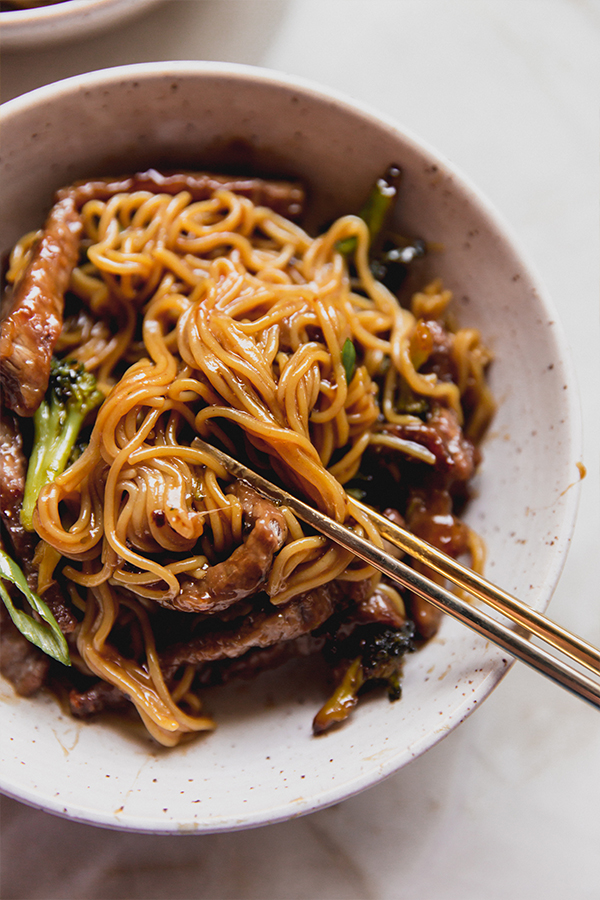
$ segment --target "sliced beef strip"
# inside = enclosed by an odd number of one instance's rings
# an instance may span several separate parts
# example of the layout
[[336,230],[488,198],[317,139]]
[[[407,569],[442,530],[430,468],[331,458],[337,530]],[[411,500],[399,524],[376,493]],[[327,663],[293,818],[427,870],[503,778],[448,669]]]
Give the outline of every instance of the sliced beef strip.
[[338,582],[331,582],[297,596],[284,605],[253,612],[240,621],[234,621],[220,629],[209,631],[187,643],[180,643],[166,650],[161,656],[161,663],[167,677],[183,665],[188,663],[197,664],[241,656],[251,649],[268,647],[283,641],[288,641],[313,631],[327,620],[343,597],[343,591]]
[[435,487],[411,490],[407,507],[407,527],[411,532],[454,558],[466,552],[468,548],[468,527],[453,514],[453,500],[447,489]]
[[[205,686],[225,684],[235,678],[253,678],[258,672],[277,667],[290,658],[310,655],[323,647],[325,637],[310,634],[330,617],[343,593],[337,583],[333,582],[296,597],[283,607],[252,612],[241,621],[239,619],[185,643],[174,645],[161,654],[161,667],[168,684],[182,665],[191,664],[199,667],[200,683]],[[118,688],[101,680],[84,691],[71,690],[69,697],[71,711],[76,717],[86,718],[106,709],[125,709],[130,700]]]
[[473,475],[476,468],[480,461],[480,452],[469,438],[464,435],[455,412],[450,409],[439,407],[433,411],[427,424],[437,437],[441,446],[441,451],[431,450],[441,459],[451,482],[468,482]]
[[401,628],[406,622],[406,618],[398,607],[386,592],[377,587],[369,596],[357,603],[355,613],[357,621],[364,623],[377,623],[385,625],[392,628]]
[[78,258],[79,241],[82,225],[72,197],[63,197],[52,207],[42,233],[33,250],[23,275],[13,287],[7,303],[7,312],[0,325],[0,383],[4,392],[4,403],[20,416],[32,416],[38,408],[48,387],[51,360],[54,348],[62,327],[65,291]]
[[221,660],[208,664],[199,671],[199,683],[204,686],[224,685],[238,679],[253,680],[259,673],[279,667],[290,660],[314,655],[323,648],[325,641],[324,636],[315,636],[311,634],[304,634],[294,639],[263,648],[255,648],[236,658]]
[[283,513],[272,503],[239,481],[232,491],[240,498],[246,523],[252,529],[244,542],[234,550],[227,559],[207,569],[205,577],[200,580],[183,581],[180,593],[172,600],[159,601],[163,605],[185,612],[217,613],[226,609],[238,601],[256,593],[265,580],[271,568],[274,554],[281,548],[287,536],[287,527]]
[[32,559],[37,537],[23,529],[20,518],[26,478],[27,464],[22,447],[22,435],[15,417],[3,409],[0,414],[0,516],[11,543],[17,560]]
[[0,602],[0,672],[6,679],[12,683],[17,694],[27,697],[33,695],[42,687],[45,682],[50,664],[50,658],[33,644],[17,629],[3,603]]
[[453,352],[454,337],[437,319],[424,319],[418,327],[426,330],[427,334],[426,342],[428,346],[428,357],[419,370],[421,374],[435,373],[440,381],[457,381],[457,367]]
[[79,210],[90,198],[105,201],[120,192],[144,191],[174,195],[187,190],[195,201],[208,200],[217,189],[225,189],[250,199],[256,205],[263,205],[288,218],[298,219],[302,213],[305,201],[305,190],[299,182],[280,180],[268,180],[255,177],[239,177],[200,172],[179,172],[150,169],[144,172],[116,178],[101,178],[77,182],[72,186],[58,192],[57,197],[72,196]]
[[[453,513],[454,495],[465,489],[480,461],[480,452],[471,440],[465,436],[454,411],[444,407],[434,407],[427,420],[406,425],[384,425],[382,429],[386,432],[423,445],[435,455],[436,462],[430,473],[427,468],[423,467],[424,477],[420,479],[421,487],[409,489],[406,507],[406,526],[409,531],[455,558],[468,550],[468,529]],[[409,592],[406,597],[409,616],[414,622],[422,639],[429,639],[437,633],[442,613],[430,603]],[[438,583],[444,582],[430,568],[414,562],[416,569]],[[396,451],[378,448],[383,461]]]
[[[409,611],[411,620],[414,622],[416,630],[420,638],[427,641],[434,637],[438,630],[442,619],[442,611],[431,603],[416,594],[411,593],[407,595],[407,604]],[[415,568],[419,570],[427,577],[434,581],[441,580],[432,571],[423,566],[415,563]]]
[[[292,659],[310,656],[322,649],[325,638],[306,634],[294,639],[268,647],[251,649],[240,657],[220,660],[206,664],[199,670],[199,682],[202,687],[222,686],[238,679],[251,680],[262,672],[279,667]],[[71,713],[78,718],[87,718],[105,710],[124,710],[132,703],[119,688],[106,682],[99,681],[84,691],[70,690],[69,701]]]
[[131,702],[125,694],[116,686],[100,680],[84,691],[73,689],[69,692],[69,706],[72,715],[77,718],[88,718],[104,710],[123,710],[130,706]]
[[[476,468],[480,461],[480,453],[471,440],[464,435],[455,412],[451,409],[443,407],[435,407],[425,422],[411,422],[403,425],[386,423],[378,430],[420,444],[430,451],[436,458],[435,468],[447,487],[457,482],[467,482],[473,475]],[[377,451],[384,459],[392,454],[397,457],[397,451],[378,447]]]
[[[401,528],[406,528],[406,523],[403,517],[397,509],[388,507],[382,511],[382,515],[388,519],[394,524]],[[388,540],[383,541],[385,551],[394,558],[400,560],[405,556],[405,553],[395,544]]]
[[[410,531],[435,547],[455,558],[468,551],[468,527],[452,513],[453,504],[452,497],[446,489],[433,488],[412,490],[407,509],[407,525]],[[430,603],[417,595],[410,593],[406,596],[409,612],[421,637],[427,640],[434,636],[438,629],[442,615],[441,611]],[[428,578],[442,585],[445,580],[426,566],[415,561],[414,567]]]
[[77,620],[65,598],[62,588],[57,582],[53,582],[46,588],[41,597],[48,607],[56,620],[61,632],[65,635],[72,633],[75,629],[77,624]]

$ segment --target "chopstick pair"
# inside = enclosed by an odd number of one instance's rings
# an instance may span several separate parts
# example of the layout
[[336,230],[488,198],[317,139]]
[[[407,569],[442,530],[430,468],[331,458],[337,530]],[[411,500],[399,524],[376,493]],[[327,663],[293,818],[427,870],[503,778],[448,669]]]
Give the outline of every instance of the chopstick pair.
[[369,517],[384,538],[494,609],[527,633],[516,631],[444,588],[334,520],[303,502],[214,446],[196,438],[194,444],[213,454],[227,471],[273,502],[287,506],[296,516],[394,581],[460,621],[487,639],[573,693],[600,709],[600,684],[543,648],[532,643],[531,635],[600,677],[600,650],[555,623],[437,549],[403,529],[359,501],[349,498],[349,502]]

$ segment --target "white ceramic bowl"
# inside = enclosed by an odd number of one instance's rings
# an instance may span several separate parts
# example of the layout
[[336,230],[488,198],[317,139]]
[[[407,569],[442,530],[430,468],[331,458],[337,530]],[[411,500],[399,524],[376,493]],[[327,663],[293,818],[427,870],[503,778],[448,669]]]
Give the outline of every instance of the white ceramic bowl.
[[[400,230],[443,243],[446,249],[428,264],[454,290],[459,319],[480,328],[497,355],[490,378],[500,407],[485,449],[485,459],[468,519],[486,540],[489,550],[488,577],[540,610],[546,607],[561,570],[575,517],[578,478],[579,418],[567,353],[550,303],[494,211],[439,155],[384,117],[332,92],[272,72],[227,64],[178,62],[140,65],[89,74],[46,87],[4,105],[2,154],[3,202],[0,214],[0,249],[3,253],[25,231],[42,223],[53,190],[78,178],[163,164],[218,168],[226,163],[252,163],[272,173],[298,176],[308,184],[316,220],[358,209],[374,179],[392,162],[402,165],[405,175],[398,217]],[[402,701],[390,704],[384,696],[362,704],[345,727],[317,739],[311,736],[311,720],[322,699],[322,688],[307,662],[211,693],[208,703],[220,726],[215,733],[180,749],[164,750],[107,722],[80,723],[63,714],[52,698],[18,699],[6,682],[0,688],[1,789],[22,801],[84,822],[148,832],[203,832],[240,829],[287,819],[339,801],[383,779],[438,742],[480,704],[508,669],[507,656],[448,618],[436,639],[407,660]]]
[[160,0],[65,0],[48,5],[12,10],[0,13],[0,34],[1,42],[3,50],[16,50],[85,37],[106,30],[131,18],[149,7],[157,4]]

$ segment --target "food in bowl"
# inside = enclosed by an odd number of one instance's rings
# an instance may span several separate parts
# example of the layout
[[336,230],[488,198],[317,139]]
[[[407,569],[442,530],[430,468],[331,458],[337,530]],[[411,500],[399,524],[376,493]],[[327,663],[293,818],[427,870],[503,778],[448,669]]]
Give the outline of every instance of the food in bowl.
[[[576,398],[566,347],[548,294],[522,257],[508,229],[480,193],[441,156],[390,118],[338,93],[280,73],[225,63],[170,61],[88,73],[38,90],[2,106],[0,238],[3,258],[24,233],[42,226],[56,190],[79,179],[151,168],[224,170],[297,179],[307,188],[306,231],[317,235],[319,226],[360,208],[372,184],[393,160],[403,165],[402,195],[389,226],[394,233],[420,236],[444,246],[417,259],[402,290],[405,296],[439,277],[452,294],[457,321],[477,328],[495,353],[488,380],[499,403],[483,447],[485,453],[463,518],[486,542],[486,576],[539,611],[546,607],[561,570],[575,517],[577,489],[564,490],[572,482],[580,452]],[[361,700],[347,726],[329,729],[324,738],[310,739],[310,721],[326,695],[320,657],[299,658],[249,681],[239,679],[203,694],[204,705],[220,726],[203,739],[182,742],[175,748],[161,748],[134,719],[129,724],[107,711],[100,722],[74,719],[46,690],[29,699],[18,697],[5,679],[0,679],[0,789],[18,800],[85,823],[149,833],[202,833],[236,830],[290,819],[339,802],[381,781],[438,743],[483,703],[511,666],[507,654],[446,615],[435,637],[404,659],[401,702],[390,703],[377,692]]]
[[248,677],[300,656],[321,654],[331,672],[333,691],[313,720],[318,734],[345,720],[363,690],[383,683],[391,699],[399,699],[403,656],[434,635],[440,618],[424,600],[407,593],[240,482],[235,482],[194,438],[216,442],[380,546],[383,541],[368,517],[351,503],[356,495],[451,555],[469,554],[475,567],[481,567],[481,543],[460,517],[480,456],[479,445],[495,407],[484,375],[491,358],[477,330],[452,324],[449,293],[437,279],[413,290],[426,242],[396,235],[385,226],[402,175],[394,165],[375,184],[360,215],[342,215],[313,239],[302,227],[305,188],[296,182],[184,172],[147,171],[126,177],[85,180],[58,191],[43,229],[23,236],[11,253],[5,314],[0,330],[0,373],[4,390],[3,455],[0,471],[1,513],[8,544],[2,574],[20,586],[35,616],[3,590],[6,605],[2,669],[21,694],[34,694],[46,683],[67,694],[72,715],[88,718],[104,710],[137,711],[152,737],[167,747],[215,725],[201,709],[206,687]]

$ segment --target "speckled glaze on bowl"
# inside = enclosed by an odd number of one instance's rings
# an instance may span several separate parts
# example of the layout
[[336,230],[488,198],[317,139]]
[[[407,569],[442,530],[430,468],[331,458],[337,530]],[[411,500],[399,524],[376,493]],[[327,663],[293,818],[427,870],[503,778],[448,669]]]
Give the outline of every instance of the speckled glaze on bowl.
[[[493,210],[439,155],[384,117],[339,95],[277,73],[235,65],[177,62],[133,66],[80,76],[42,89],[4,105],[2,154],[3,202],[0,214],[0,250],[4,253],[23,232],[40,225],[53,190],[77,178],[159,165],[209,167],[235,163],[304,179],[309,187],[314,221],[358,209],[373,180],[393,161],[405,171],[397,224],[400,231],[443,243],[445,251],[429,258],[430,275],[439,274],[454,292],[459,319],[481,329],[496,353],[491,380],[499,405],[468,519],[488,542],[488,577],[540,610],[546,607],[562,567],[574,521],[578,490],[579,414],[567,355],[552,306]],[[384,697],[368,698],[344,727],[318,739],[311,736],[311,720],[324,695],[318,672],[307,661],[206,695],[206,705],[219,724],[215,733],[175,750],[165,750],[114,722],[80,723],[63,714],[53,698],[18,699],[7,682],[0,685],[1,788],[4,792],[34,806],[87,823],[154,833],[226,831],[281,821],[338,802],[385,778],[439,741],[482,702],[510,666],[507,656],[449,618],[436,639],[407,660],[402,701],[392,704]]]
[[65,41],[73,40],[101,32],[122,23],[162,0],[64,0],[45,6],[36,6],[25,9],[18,9],[0,13],[0,42],[3,50],[20,50]]

